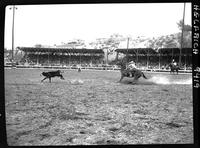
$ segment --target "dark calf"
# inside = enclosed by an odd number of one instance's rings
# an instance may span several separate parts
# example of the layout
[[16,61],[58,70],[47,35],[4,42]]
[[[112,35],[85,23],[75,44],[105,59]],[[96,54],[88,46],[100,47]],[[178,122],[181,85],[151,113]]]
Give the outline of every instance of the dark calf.
[[42,72],[42,74],[45,78],[42,80],[40,81],[42,82],[46,79],[48,78],[50,83],[51,83],[51,78],[54,77],[61,77],[59,78],[64,80],[64,77],[62,75],[60,70],[58,70],[56,71]]

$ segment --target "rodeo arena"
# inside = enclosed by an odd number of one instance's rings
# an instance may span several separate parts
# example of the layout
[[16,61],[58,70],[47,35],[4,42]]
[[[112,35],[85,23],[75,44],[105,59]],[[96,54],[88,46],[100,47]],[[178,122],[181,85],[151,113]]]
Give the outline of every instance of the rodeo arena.
[[[144,144],[188,144],[193,143],[193,129],[192,62],[192,48],[184,48],[181,50],[182,54],[181,60],[179,63],[180,52],[180,48],[162,48],[158,49],[144,48],[118,48],[114,50],[115,60],[109,63],[107,49],[97,49],[55,48],[33,47],[18,47],[17,50],[22,56],[21,60],[16,63],[5,60],[5,98],[7,143],[12,146],[31,145],[107,145]],[[177,67],[173,70],[172,62],[175,62]],[[130,63],[134,64],[135,68],[129,68]]]

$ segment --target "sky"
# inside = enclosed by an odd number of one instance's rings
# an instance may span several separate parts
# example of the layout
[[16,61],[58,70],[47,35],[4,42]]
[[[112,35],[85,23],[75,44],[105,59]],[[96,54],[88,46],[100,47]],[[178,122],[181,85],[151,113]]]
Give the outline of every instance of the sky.
[[[125,37],[129,36],[134,37],[142,36],[147,37],[154,37],[176,33],[180,31],[177,26],[177,24],[183,17],[183,11],[184,3],[133,3],[129,4],[82,4],[48,5],[16,5],[17,9],[15,12],[15,20],[14,47],[28,47],[36,45],[34,44],[51,45],[65,43],[74,39],[81,39],[87,42],[93,41],[97,38],[105,38],[115,33],[121,34]],[[4,42],[5,48],[10,49],[12,48],[12,13],[11,6],[7,6],[5,10],[6,14],[5,17],[5,23]],[[191,25],[191,3],[186,3],[185,20],[185,24]]]

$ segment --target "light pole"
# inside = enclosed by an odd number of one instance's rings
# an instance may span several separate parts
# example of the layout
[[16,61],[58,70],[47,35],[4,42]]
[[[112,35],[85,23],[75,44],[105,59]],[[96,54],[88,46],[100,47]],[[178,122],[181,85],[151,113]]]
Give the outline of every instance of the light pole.
[[12,7],[9,9],[13,9],[13,13],[12,24],[12,65],[13,67],[14,57],[14,23],[15,15],[15,11],[17,8],[17,6],[16,8],[14,4],[13,7]]
[[182,24],[182,28],[181,41],[180,53],[179,58],[179,66],[181,66],[181,59],[182,53],[183,43],[183,39],[184,25],[185,11],[185,2],[184,4],[183,17]]

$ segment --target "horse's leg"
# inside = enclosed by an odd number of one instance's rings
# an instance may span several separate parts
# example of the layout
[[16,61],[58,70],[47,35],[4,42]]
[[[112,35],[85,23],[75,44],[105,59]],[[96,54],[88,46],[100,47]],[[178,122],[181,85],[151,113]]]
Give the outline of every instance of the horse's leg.
[[122,74],[121,77],[119,81],[120,82],[121,82],[124,76]]
[[46,77],[42,80],[40,81],[42,82],[46,79],[48,78]]
[[136,84],[137,83],[139,78],[140,78],[141,74],[140,75],[136,73],[135,72],[134,77],[132,84]]
[[138,81],[138,77],[134,77],[133,82],[132,80],[132,84],[136,84]]
[[49,81],[51,84],[51,77],[49,77]]

